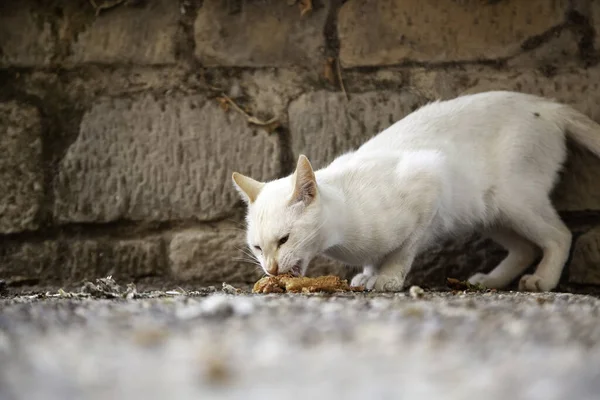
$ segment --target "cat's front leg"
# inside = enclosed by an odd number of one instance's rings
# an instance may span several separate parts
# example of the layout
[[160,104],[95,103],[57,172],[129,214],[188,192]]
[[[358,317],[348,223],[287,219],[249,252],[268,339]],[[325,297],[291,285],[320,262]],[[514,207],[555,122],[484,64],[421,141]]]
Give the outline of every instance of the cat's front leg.
[[366,289],[384,292],[397,292],[403,290],[406,277],[412,265],[415,255],[414,248],[408,246],[397,250],[388,255],[382,262],[376,275],[368,281]]
[[356,275],[352,278],[351,282],[351,286],[356,287],[362,286],[366,288],[374,286],[374,281],[376,277],[376,272],[375,267],[371,265],[363,266],[363,272]]

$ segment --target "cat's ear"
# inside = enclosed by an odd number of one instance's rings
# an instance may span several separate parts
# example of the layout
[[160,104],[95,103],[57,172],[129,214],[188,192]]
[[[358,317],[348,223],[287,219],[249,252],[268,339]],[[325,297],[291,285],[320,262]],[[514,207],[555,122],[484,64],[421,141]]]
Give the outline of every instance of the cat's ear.
[[265,184],[265,183],[257,181],[253,179],[236,172],[232,173],[232,179],[235,185],[235,186],[242,196],[242,197],[248,204],[252,204],[256,199]]
[[291,203],[296,203],[301,202],[308,206],[317,197],[317,183],[313,169],[307,157],[303,155],[300,155],[298,161],[296,169],[293,176],[294,182],[294,190],[292,196]]

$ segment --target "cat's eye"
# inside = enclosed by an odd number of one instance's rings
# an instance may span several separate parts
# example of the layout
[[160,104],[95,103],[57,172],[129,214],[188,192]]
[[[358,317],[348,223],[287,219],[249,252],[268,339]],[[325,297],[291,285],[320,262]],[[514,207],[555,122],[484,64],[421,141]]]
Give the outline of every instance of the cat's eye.
[[288,241],[289,237],[289,234],[279,239],[278,246],[280,246],[284,244]]
[[262,250],[260,246],[256,245],[255,244],[254,249],[255,249],[260,252],[262,252]]

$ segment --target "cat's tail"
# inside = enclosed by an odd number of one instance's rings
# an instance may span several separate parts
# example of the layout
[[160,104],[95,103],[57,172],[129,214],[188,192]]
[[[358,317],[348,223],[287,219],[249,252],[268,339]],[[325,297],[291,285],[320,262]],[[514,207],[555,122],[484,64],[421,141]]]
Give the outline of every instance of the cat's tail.
[[600,157],[600,125],[582,113],[569,106],[562,105],[558,114],[564,125],[568,136],[591,151],[597,156]]

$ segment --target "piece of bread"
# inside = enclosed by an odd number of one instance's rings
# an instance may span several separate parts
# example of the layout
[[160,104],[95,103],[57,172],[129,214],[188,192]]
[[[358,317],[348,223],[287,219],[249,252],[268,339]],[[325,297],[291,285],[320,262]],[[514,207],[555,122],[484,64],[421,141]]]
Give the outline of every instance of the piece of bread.
[[308,277],[295,277],[289,274],[279,275],[280,276],[264,277],[256,282],[253,289],[253,293],[281,293],[285,292],[292,293],[307,293],[324,292],[331,293],[336,292],[359,291],[364,291],[364,287],[353,287],[349,286],[346,280],[343,280],[336,276],[331,275],[312,278]]

